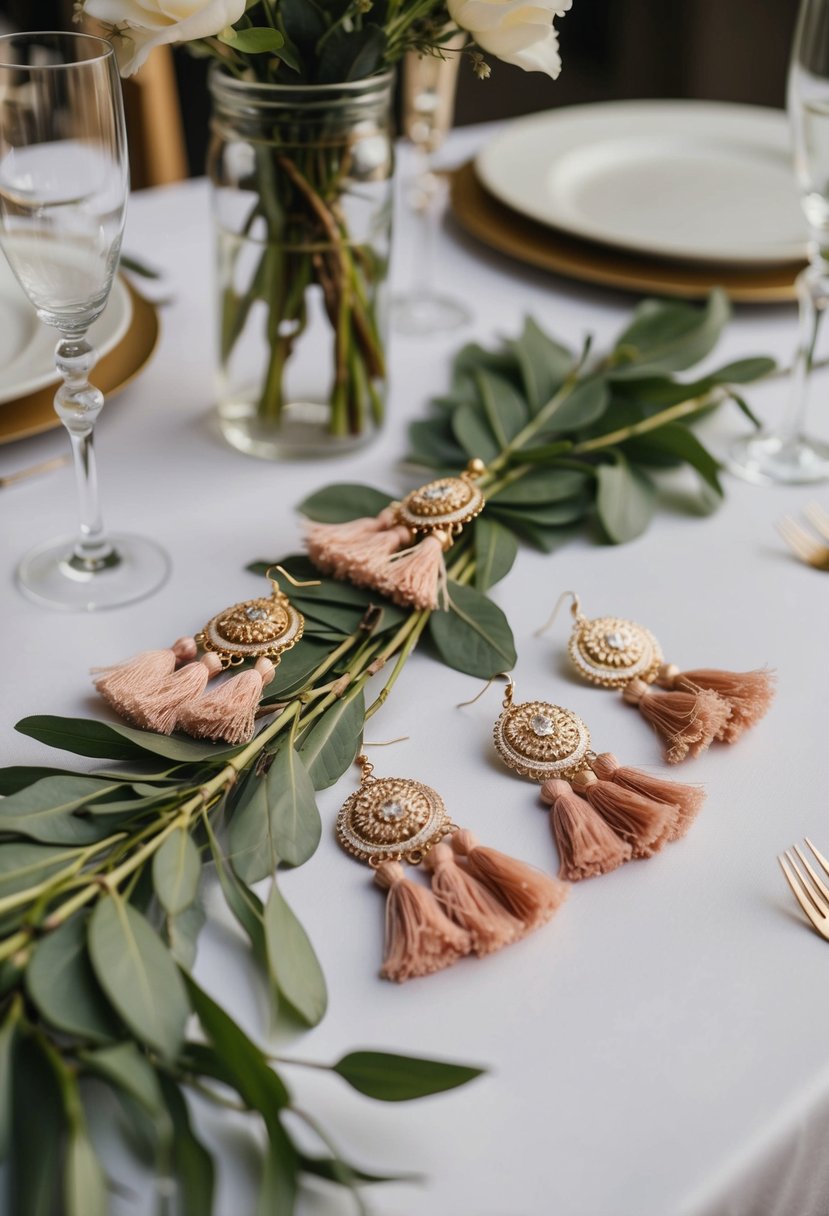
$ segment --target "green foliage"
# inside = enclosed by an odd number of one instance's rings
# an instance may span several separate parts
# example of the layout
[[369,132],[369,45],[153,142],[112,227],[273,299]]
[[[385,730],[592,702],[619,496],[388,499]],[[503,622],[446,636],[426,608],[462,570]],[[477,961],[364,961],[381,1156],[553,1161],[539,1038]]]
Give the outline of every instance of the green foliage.
[[382,1101],[402,1101],[427,1096],[463,1085],[481,1075],[482,1069],[437,1061],[373,1051],[357,1051],[344,1056],[332,1069],[355,1089],[368,1096]]

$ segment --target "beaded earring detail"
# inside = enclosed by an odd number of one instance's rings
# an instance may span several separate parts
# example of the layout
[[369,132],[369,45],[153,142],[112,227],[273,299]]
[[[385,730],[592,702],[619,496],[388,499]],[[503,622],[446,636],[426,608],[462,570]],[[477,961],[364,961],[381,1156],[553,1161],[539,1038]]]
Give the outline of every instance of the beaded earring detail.
[[[282,654],[298,643],[304,634],[304,617],[292,604],[273,577],[271,595],[237,603],[213,616],[196,636],[178,639],[170,649],[144,652],[118,665],[93,669],[95,688],[117,713],[140,728],[167,734],[177,729],[197,738],[207,738],[236,744],[248,741],[253,735],[256,709],[265,686],[271,682]],[[208,682],[225,670],[239,666],[254,659],[253,667],[237,674],[206,691]],[[316,584],[296,583],[282,568],[276,567],[296,587]]]
[[[566,896],[568,886],[507,855],[480,845],[473,834],[454,825],[438,792],[425,784],[408,778],[374,778],[373,766],[365,755],[359,755],[360,786],[343,804],[336,822],[336,838],[346,851],[369,864],[375,871],[374,882],[387,893],[385,920],[385,946],[381,977],[399,982],[445,969],[467,954],[487,955],[523,937],[550,919]],[[402,862],[431,871],[431,889],[407,877]]]
[[474,459],[458,477],[443,477],[412,491],[400,502],[393,502],[375,517],[365,517],[339,524],[308,523],[305,534],[306,549],[312,561],[321,571],[359,586],[371,587],[400,605],[432,610],[446,606],[448,602],[444,554],[452,545],[465,524],[477,517],[485,505],[484,495],[474,482],[484,471],[484,462]]
[[[565,592],[559,600],[572,597],[573,626],[568,646],[570,658],[578,674],[586,681],[610,689],[620,689],[625,702],[635,706],[663,741],[665,759],[672,764],[700,754],[715,740],[731,744],[766,714],[774,697],[774,672],[763,670],[740,673],[705,668],[682,672],[675,665],[665,663],[659,642],[650,631],[635,622],[615,617],[586,618],[581,612],[579,598],[572,592]],[[558,604],[547,624],[538,633],[544,632],[555,618]]]
[[[500,714],[492,730],[495,747],[505,764],[519,775],[541,784],[541,800],[551,807],[551,826],[560,858],[560,878],[575,881],[608,873],[631,859],[650,857],[668,843],[685,835],[706,797],[699,787],[684,785],[621,765],[611,753],[596,754],[591,748],[590,733],[584,721],[572,710],[544,701],[514,702],[514,681],[506,674],[507,686]],[[474,700],[489,688],[491,681]]]

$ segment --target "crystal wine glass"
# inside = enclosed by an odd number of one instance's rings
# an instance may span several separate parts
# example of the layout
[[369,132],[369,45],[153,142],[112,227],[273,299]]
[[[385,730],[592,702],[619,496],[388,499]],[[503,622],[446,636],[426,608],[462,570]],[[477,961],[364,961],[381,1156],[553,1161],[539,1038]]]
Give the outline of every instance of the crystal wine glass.
[[820,323],[829,305],[829,0],[801,0],[788,77],[788,110],[792,134],[796,175],[809,231],[809,265],[797,278],[800,338],[794,366],[788,411],[778,431],[765,431],[743,440],[732,449],[731,467],[751,480],[795,484],[829,479],[829,445],[806,435],[804,429]]
[[408,198],[417,220],[417,230],[411,245],[416,251],[414,279],[409,289],[393,300],[392,317],[394,327],[401,333],[424,336],[453,329],[471,320],[471,314],[462,302],[435,289],[434,281],[434,244],[444,185],[434,166],[434,158],[451,126],[461,49],[466,35],[462,35],[445,44],[446,58],[411,51],[403,59],[403,131],[414,146],[416,157],[416,170],[409,185]]
[[40,319],[60,333],[54,360],[63,379],[55,397],[55,409],[69,434],[73,452],[80,509],[80,534],[44,544],[27,554],[18,567],[18,583],[31,598],[50,607],[91,610],[119,605],[147,596],[164,582],[170,566],[165,553],[151,541],[133,536],[108,536],[104,531],[99,504],[92,429],[104,403],[103,394],[88,381],[96,357],[86,333],[106,307],[119,256],[125,217],[129,178],[122,96],[113,50],[109,42],[83,33],[19,33],[0,37],[0,243],[13,272]]

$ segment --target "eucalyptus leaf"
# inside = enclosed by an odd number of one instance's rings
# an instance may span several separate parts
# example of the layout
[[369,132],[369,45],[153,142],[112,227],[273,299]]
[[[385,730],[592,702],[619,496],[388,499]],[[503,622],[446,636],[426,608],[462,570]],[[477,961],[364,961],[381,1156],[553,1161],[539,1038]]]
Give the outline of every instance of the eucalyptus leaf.
[[65,1216],[108,1216],[109,1206],[105,1176],[83,1123],[76,1123],[70,1130],[66,1151],[64,1185]]
[[187,970],[191,970],[196,959],[198,937],[206,921],[206,915],[201,902],[197,899],[178,914],[166,916],[164,924],[164,935],[174,961]]
[[507,380],[493,372],[482,369],[476,373],[476,380],[479,390],[482,407],[490,429],[495,438],[500,450],[506,449],[514,438],[522,431],[529,419],[529,413],[526,402],[516,388]]
[[276,668],[273,681],[264,688],[263,704],[282,699],[286,694],[295,692],[303,686],[316,668],[329,656],[329,647],[318,643],[310,637],[304,637],[301,644],[293,647],[283,654]]
[[321,1021],[327,1006],[327,991],[323,974],[308,936],[275,884],[271,890],[265,909],[264,918],[266,944],[269,963],[280,994],[306,1025],[315,1026]]
[[475,586],[478,591],[484,592],[504,578],[510,571],[517,555],[518,545],[513,533],[496,520],[488,516],[480,516],[474,526],[475,564]]
[[69,770],[51,767],[37,766],[21,766],[0,767],[0,796],[5,797],[16,793],[42,779],[48,777],[71,776],[75,775]]
[[212,1216],[214,1205],[215,1169],[212,1156],[193,1132],[185,1098],[180,1088],[172,1079],[162,1074],[160,1084],[165,1104],[173,1123],[174,1131],[172,1150],[172,1164],[178,1186],[178,1207],[176,1216]]
[[60,1193],[64,1160],[64,1121],[63,1106],[54,1073],[37,1042],[29,1036],[18,1035],[13,1053],[13,1111],[11,1127],[11,1143],[8,1162],[8,1211],[15,1216],[65,1216],[65,1209]]
[[425,420],[419,420],[411,423],[408,430],[410,449],[409,462],[423,464],[429,468],[441,469],[458,468],[466,462],[467,455],[455,439],[450,416],[446,416]]
[[167,913],[173,916],[184,911],[195,900],[201,873],[201,861],[198,849],[186,828],[179,828],[170,834],[154,855],[152,868],[154,888],[160,903]]
[[349,483],[338,483],[324,488],[310,495],[300,504],[299,511],[308,518],[318,522],[335,523],[345,522],[360,517],[375,517],[393,500],[391,496],[364,485]]
[[532,414],[536,414],[555,394],[574,367],[575,360],[572,352],[547,335],[532,318],[526,317],[521,336],[510,343],[510,348],[518,360],[527,401]]
[[718,496],[722,496],[723,491],[719,476],[722,466],[707,450],[692,431],[678,422],[668,423],[640,438],[640,445],[644,442],[654,451],[673,457],[690,465],[699,473],[703,480]]
[[450,607],[448,611],[432,613],[427,629],[440,657],[446,665],[465,673],[487,679],[514,666],[516,657],[512,633],[503,612],[489,599],[473,588],[449,581]]
[[731,309],[726,295],[721,289],[715,289],[710,295],[704,307],[674,301],[646,300],[636,307],[632,322],[626,327],[618,339],[614,351],[617,364],[634,363],[661,370],[673,371],[686,369],[704,358],[715,346],[730,316]]
[[551,436],[574,430],[580,431],[596,422],[606,414],[611,400],[606,378],[600,375],[592,375],[578,381],[570,391],[562,394],[560,401],[544,415],[545,420],[541,437]]
[[254,958],[264,971],[268,972],[268,965],[264,926],[264,908],[260,898],[237,875],[221,854],[217,840],[211,835],[211,851],[216,865],[218,877],[225,900],[233,915],[249,939]]
[[265,1119],[268,1138],[265,1154],[264,1168],[256,1216],[293,1216],[298,1192],[299,1163],[296,1151],[279,1119],[273,1120]]
[[267,774],[252,780],[244,796],[234,808],[229,833],[231,860],[236,873],[246,882],[258,881],[272,873],[279,862],[300,866],[314,854],[321,835],[321,822],[316,804],[313,782],[291,742],[284,742],[276,754]]
[[504,525],[522,536],[526,527],[561,527],[581,519],[587,514],[591,501],[590,495],[584,493],[576,497],[552,503],[528,505],[524,507],[513,506],[509,507],[494,504],[490,513]]
[[629,464],[622,454],[617,453],[613,463],[598,466],[596,472],[598,487],[596,504],[600,522],[609,539],[615,543],[623,543],[636,538],[646,530],[655,510],[655,493],[653,485],[644,473]]
[[222,762],[239,752],[241,747],[225,749],[220,745],[201,743],[194,740],[172,737],[90,719],[77,719],[47,715],[35,715],[23,719],[15,726],[18,731],[50,746],[81,755],[99,758],[132,761],[151,753],[184,763],[194,763],[205,761]]
[[88,937],[90,956],[97,979],[113,1007],[139,1040],[160,1052],[169,1062],[174,1059],[183,1041],[189,1005],[179,972],[166,947],[142,914],[117,896],[111,895],[100,899],[90,919]]
[[380,1174],[366,1171],[338,1157],[329,1157],[315,1156],[299,1153],[299,1164],[302,1172],[344,1186],[351,1187],[360,1184],[395,1182],[422,1182],[422,1175],[414,1173]]
[[13,1113],[13,1062],[16,1039],[18,1032],[18,1015],[16,1011],[7,1010],[0,1030],[0,1163],[4,1162],[8,1157]]
[[122,1031],[105,998],[91,966],[86,943],[88,916],[82,910],[41,939],[36,945],[26,972],[26,988],[29,998],[45,1020],[58,1030],[90,1042],[109,1042],[118,1037]]
[[532,470],[510,484],[491,498],[491,506],[501,508],[517,507],[522,509],[528,504],[546,504],[568,499],[583,492],[589,482],[589,478],[584,472],[565,468]]
[[218,39],[240,54],[255,54],[272,53],[283,48],[285,40],[282,35],[275,29],[268,27],[262,27],[237,30],[231,28],[218,34]]
[[483,411],[479,404],[468,404],[460,407],[452,417],[452,428],[455,437],[469,458],[480,458],[486,463],[493,461],[499,454],[501,450]]
[[44,778],[15,794],[0,800],[0,832],[13,833],[46,843],[75,845],[87,843],[103,837],[109,829],[74,814],[89,803],[116,789],[116,785],[105,780],[76,775]]
[[165,1140],[169,1141],[172,1129],[159,1082],[159,1077],[151,1063],[134,1042],[123,1042],[110,1046],[80,1053],[80,1058],[86,1070],[104,1079],[116,1088],[129,1094],[150,1116]]
[[338,780],[354,761],[361,744],[365,714],[365,699],[361,690],[357,695],[338,699],[312,726],[297,749],[316,791],[328,788]]
[[484,1073],[485,1069],[423,1058],[371,1051],[355,1051],[341,1058],[331,1069],[353,1088],[366,1096],[384,1101],[406,1101],[442,1092],[466,1084]]
[[9,842],[0,846],[0,898],[37,886],[53,877],[61,871],[70,867],[78,856],[76,849],[21,842]]

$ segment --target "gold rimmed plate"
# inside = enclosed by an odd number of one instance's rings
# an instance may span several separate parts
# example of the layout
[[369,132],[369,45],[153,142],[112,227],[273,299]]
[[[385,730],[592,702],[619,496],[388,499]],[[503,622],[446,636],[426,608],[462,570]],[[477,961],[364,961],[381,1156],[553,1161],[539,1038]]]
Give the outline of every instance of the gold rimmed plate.
[[[127,283],[132,304],[132,318],[127,332],[114,348],[96,364],[93,381],[104,393],[108,401],[131,382],[149,361],[156,348],[160,332],[157,310]],[[0,406],[0,445],[38,435],[62,425],[54,410],[55,384]]]
[[691,299],[705,298],[714,287],[722,287],[732,300],[739,303],[774,304],[796,300],[794,281],[804,264],[799,262],[753,269],[735,266],[674,262],[630,254],[565,235],[521,215],[491,196],[477,178],[473,162],[468,162],[451,175],[451,205],[456,219],[465,230],[489,247],[532,266],[576,280],[627,291]]

